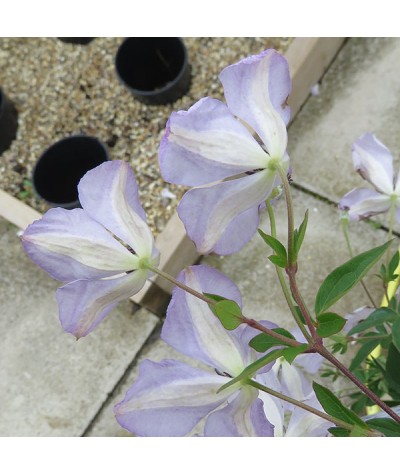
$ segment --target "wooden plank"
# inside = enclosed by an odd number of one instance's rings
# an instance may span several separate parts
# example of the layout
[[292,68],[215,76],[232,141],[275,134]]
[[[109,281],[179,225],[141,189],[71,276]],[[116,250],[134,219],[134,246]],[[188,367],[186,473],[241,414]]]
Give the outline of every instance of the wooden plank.
[[345,39],[341,37],[331,38],[326,37],[322,38],[305,38],[296,38],[290,45],[285,55],[289,64],[292,81],[292,91],[288,101],[292,111],[291,121],[292,121],[310,94],[311,87],[317,83],[322,77],[332,61],[344,43]]
[[[331,62],[341,47],[345,38],[295,38],[285,54],[289,64],[292,81],[292,90],[289,101],[292,111],[292,121],[309,95],[311,87],[320,80]],[[161,254],[160,269],[175,277],[181,269],[196,262],[199,258],[194,245],[187,236],[183,225],[178,216],[176,211],[163,230],[156,238],[156,245]],[[130,299],[158,315],[163,311],[172,291],[172,285],[158,276],[154,276],[141,291]],[[4,192],[0,190],[0,215],[23,230],[24,228],[33,221],[40,218],[40,214],[28,206]]]
[[41,218],[41,214],[29,206],[22,202],[0,189],[0,216],[1,216],[19,228],[23,230],[30,224],[34,221]]

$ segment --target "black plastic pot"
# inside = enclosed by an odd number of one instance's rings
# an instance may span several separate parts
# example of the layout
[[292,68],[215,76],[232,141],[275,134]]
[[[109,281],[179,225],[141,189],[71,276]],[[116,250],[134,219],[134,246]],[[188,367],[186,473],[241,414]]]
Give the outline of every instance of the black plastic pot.
[[139,100],[147,104],[164,104],[173,102],[180,98],[188,91],[190,84],[190,69],[186,47],[180,38],[171,37],[163,38],[138,37],[125,39],[118,49],[115,61],[117,74],[121,81],[133,94]]
[[12,142],[16,137],[18,126],[18,114],[16,109],[13,103],[11,102],[0,88],[0,154],[1,154],[8,149]]
[[40,157],[37,162],[33,172],[32,181],[33,187],[37,195],[53,206],[57,206],[69,209],[75,208],[80,206],[77,187],[80,180],[86,172],[94,168],[104,162],[110,159],[105,145],[96,138],[82,135],[77,136],[73,136],[60,140],[48,148]]
[[94,38],[95,37],[58,37],[58,39],[62,41],[62,42],[74,44],[80,44],[85,45],[90,43]]

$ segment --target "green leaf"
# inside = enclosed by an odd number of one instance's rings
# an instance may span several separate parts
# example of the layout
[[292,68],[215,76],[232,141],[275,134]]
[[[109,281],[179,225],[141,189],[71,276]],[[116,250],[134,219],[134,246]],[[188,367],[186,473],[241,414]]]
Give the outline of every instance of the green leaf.
[[216,294],[202,292],[204,293],[202,294],[209,298],[216,301],[217,302],[224,300],[228,300],[226,298]]
[[287,259],[277,255],[272,255],[267,258],[273,263],[273,264],[279,266],[277,267],[286,268],[287,264]]
[[[264,333],[260,333],[251,340],[250,339],[249,345],[257,351],[262,353],[275,346],[287,345],[280,340]],[[279,334],[295,340],[292,334],[286,330],[282,328],[276,328],[272,330]]]
[[349,336],[354,334],[359,333],[368,329],[384,323],[385,322],[392,322],[396,320],[399,316],[391,309],[386,307],[382,307],[377,309],[373,312],[363,321],[351,329],[348,333]]
[[316,332],[320,337],[324,338],[335,334],[341,331],[346,323],[346,319],[340,316],[335,313],[323,313],[317,317],[318,325]]
[[389,276],[394,276],[396,270],[398,266],[400,259],[400,255],[399,251],[396,251],[396,252],[393,256],[389,264]]
[[227,383],[220,387],[217,391],[218,393],[231,386],[247,378],[251,378],[257,371],[278,358],[282,356],[282,350],[273,350],[248,366],[236,377],[231,380]]
[[294,231],[294,246],[295,256],[297,257],[304,239],[305,234],[308,222],[308,210],[307,210],[303,221],[299,227],[299,229]]
[[221,300],[215,304],[213,310],[216,315],[219,319],[224,328],[228,330],[233,330],[237,328],[242,322],[242,317],[241,310],[238,304],[231,300]]
[[329,274],[322,284],[317,294],[315,305],[315,314],[319,315],[324,312],[354,287],[377,262],[382,256],[390,245],[392,241],[389,242],[363,253],[351,259],[344,264],[338,267]]
[[372,340],[368,341],[362,345],[350,364],[349,370],[353,372],[367,357],[374,349],[379,343],[379,339],[375,340]]
[[266,243],[267,244],[274,250],[277,256],[281,257],[287,261],[287,255],[286,250],[283,244],[277,239],[265,233],[260,229],[258,229],[258,231],[260,235]]
[[386,363],[386,369],[388,382],[394,386],[399,387],[400,385],[400,353],[392,342],[389,346],[388,351]]
[[328,433],[329,431],[333,436],[338,437],[349,437],[350,435],[350,430],[340,427],[333,427],[328,429]]
[[[400,318],[399,318],[393,323],[392,330],[392,340],[394,345],[399,352],[400,350]],[[399,370],[400,372],[400,367]]]
[[303,344],[295,347],[288,347],[282,351],[282,355],[291,365],[293,361],[299,354],[304,353],[305,350],[307,350],[308,346],[307,344]]
[[367,424],[369,427],[382,433],[388,437],[400,437],[400,426],[397,422],[392,419],[388,418],[375,418],[367,421]]
[[346,408],[334,394],[328,389],[314,382],[313,387],[315,393],[318,400],[322,406],[326,413],[339,419],[343,421],[354,425],[355,423],[361,427],[367,428],[368,426],[352,411]]

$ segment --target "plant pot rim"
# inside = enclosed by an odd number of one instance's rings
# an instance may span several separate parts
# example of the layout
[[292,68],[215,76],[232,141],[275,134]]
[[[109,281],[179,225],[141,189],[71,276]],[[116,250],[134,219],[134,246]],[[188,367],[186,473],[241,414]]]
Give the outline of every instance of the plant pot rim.
[[[74,139],[88,139],[87,142],[94,142],[102,148],[106,161],[111,161],[110,155],[108,150],[106,146],[98,137],[82,134],[78,134],[74,135],[68,136],[54,142],[45,149],[40,155],[36,162],[31,174],[32,178],[32,186],[33,190],[37,197],[49,204],[52,207],[61,207],[67,209],[71,209],[76,208],[81,206],[80,204],[79,197],[75,200],[67,202],[57,202],[49,200],[44,197],[39,193],[35,184],[35,175],[38,167],[40,163],[44,156],[57,146],[64,143],[72,141]],[[90,171],[90,169],[86,171]]]
[[126,87],[135,95],[149,97],[160,95],[168,91],[173,88],[176,84],[180,82],[186,71],[189,65],[188,62],[188,53],[182,37],[167,37],[177,39],[182,48],[183,54],[183,59],[182,66],[177,74],[173,80],[169,81],[166,85],[155,90],[150,90],[138,89],[131,86],[122,78],[116,66],[117,62],[117,59],[121,49],[131,37],[126,37],[123,41],[118,48],[115,58],[115,69],[117,73],[118,78],[122,84]]

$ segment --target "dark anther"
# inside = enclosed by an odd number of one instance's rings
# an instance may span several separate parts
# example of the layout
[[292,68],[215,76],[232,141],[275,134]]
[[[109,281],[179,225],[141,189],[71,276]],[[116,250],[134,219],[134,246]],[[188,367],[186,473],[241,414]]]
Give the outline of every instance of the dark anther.
[[233,378],[230,374],[226,372],[222,372],[215,368],[214,369],[215,371],[218,375],[227,377],[232,378]]
[[255,170],[245,172],[246,175],[251,175],[263,170],[265,169],[261,168],[258,168],[260,169],[253,169]]

